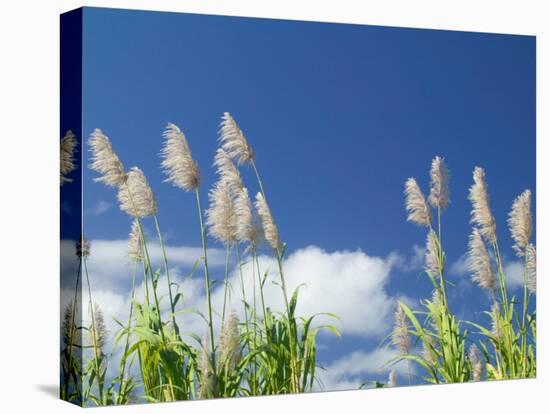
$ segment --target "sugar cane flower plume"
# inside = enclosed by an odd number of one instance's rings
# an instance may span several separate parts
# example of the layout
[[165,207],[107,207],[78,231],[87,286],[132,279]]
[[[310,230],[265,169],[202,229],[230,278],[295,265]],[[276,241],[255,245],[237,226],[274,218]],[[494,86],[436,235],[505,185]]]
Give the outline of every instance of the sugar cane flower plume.
[[87,258],[90,254],[90,252],[91,248],[90,243],[84,235],[81,235],[80,239],[75,243],[76,255],[79,258]]
[[232,195],[229,182],[225,180],[219,180],[209,192],[209,196],[210,206],[206,212],[206,224],[209,230],[209,234],[220,242],[229,245],[235,242],[237,235],[237,219],[234,208]]
[[449,176],[448,169],[442,157],[436,156],[432,161],[430,173],[431,180],[430,183],[429,203],[435,208],[444,209],[448,206],[450,197],[448,184]]
[[397,374],[395,370],[391,370],[388,377],[388,381],[387,386],[388,388],[392,388],[397,386]]
[[408,215],[407,220],[421,226],[430,226],[431,220],[431,214],[430,209],[424,195],[421,190],[417,182],[414,178],[409,178],[405,183],[406,208]]
[[435,350],[436,344],[433,336],[429,335],[428,335],[423,338],[422,345],[422,356],[427,362],[431,364],[435,364],[437,361],[436,355],[435,354]]
[[395,314],[394,327],[393,331],[391,335],[391,341],[394,346],[398,349],[401,354],[407,354],[410,348],[410,337],[408,329],[407,317],[405,312],[402,307],[398,304]]
[[476,382],[481,381],[483,372],[484,366],[481,354],[477,346],[474,343],[469,350],[469,358],[471,366],[471,374],[472,380]]
[[218,175],[220,180],[227,181],[229,185],[232,192],[234,193],[243,188],[242,178],[238,170],[234,164],[232,160],[225,150],[218,148],[214,160],[214,166]]
[[225,112],[222,117],[222,121],[220,127],[220,135],[219,139],[221,143],[221,146],[227,153],[238,165],[253,161],[255,156],[254,151],[250,145],[233,117],[227,112]]
[[256,196],[255,206],[262,223],[263,233],[265,239],[272,248],[277,250],[280,246],[280,242],[278,229],[275,223],[270,209],[262,193],[258,192]]
[[236,368],[240,361],[241,356],[240,349],[240,340],[238,323],[239,323],[238,317],[235,312],[231,312],[229,319],[225,322],[220,335],[219,345],[220,353],[220,363],[226,367],[228,372],[232,371]]
[[75,322],[79,320],[79,317],[73,313],[78,312],[78,307],[74,305],[72,299],[66,306],[64,310],[63,316],[62,329],[62,335],[63,341],[66,346],[71,345],[79,345],[79,339],[77,334],[78,330],[77,326]]
[[491,260],[479,229],[474,228],[469,240],[468,261],[468,268],[472,275],[472,280],[482,288],[487,290],[492,293],[496,287],[496,277],[491,264]]
[[91,338],[92,346],[96,348],[101,351],[104,347],[105,341],[107,334],[106,327],[104,319],[103,312],[96,302],[92,307],[91,311],[94,315],[94,321],[91,326],[90,333],[95,336],[95,341],[93,337]]
[[500,340],[502,336],[503,331],[502,330],[502,326],[500,318],[500,309],[499,304],[495,301],[492,305],[490,313],[491,321],[491,334],[495,339]]
[[90,168],[102,175],[93,181],[101,182],[110,187],[119,187],[125,183],[126,179],[126,174],[123,165],[118,156],[114,151],[111,143],[108,137],[104,135],[100,129],[95,129],[90,136],[88,143],[92,154]]
[[518,257],[523,257],[532,235],[531,197],[531,192],[527,189],[514,200],[512,208],[509,214],[508,223],[514,243],[513,247]]
[[143,259],[142,245],[141,241],[140,226],[138,219],[134,218],[132,222],[131,229],[128,240],[128,255],[131,260],[135,262],[141,262]]
[[482,236],[491,244],[496,242],[496,223],[490,208],[488,189],[485,177],[485,171],[479,167],[475,167],[473,175],[474,184],[470,187],[469,194],[469,198],[472,204],[471,218],[471,222],[475,224],[479,229]]
[[73,181],[72,179],[67,177],[67,175],[76,169],[76,165],[74,155],[76,148],[77,144],[76,137],[72,131],[68,130],[65,135],[60,142],[60,186],[64,185],[65,183],[69,183]]
[[152,190],[148,183],[143,171],[137,167],[132,167],[128,173],[127,176],[126,184],[120,187],[118,193],[118,198],[120,205],[120,209],[132,217],[137,218],[142,218],[154,215],[157,213],[157,204]]
[[247,188],[244,187],[239,190],[236,193],[234,201],[235,212],[237,219],[237,240],[240,242],[247,242],[256,247],[261,239],[262,233],[261,225],[258,221],[259,217],[254,212]]
[[208,342],[207,338],[203,338],[201,342],[201,351],[198,366],[199,371],[201,375],[200,379],[199,388],[199,398],[203,399],[214,396],[216,385],[215,377],[212,369],[211,362],[210,352],[208,348]]
[[425,263],[425,271],[434,277],[440,276],[443,272],[443,268],[442,263],[440,263],[439,253],[438,240],[436,233],[431,229],[428,233],[426,244]]
[[527,285],[528,289],[531,294],[536,294],[536,249],[533,244],[529,244],[526,249],[526,267],[528,279]]
[[163,133],[164,143],[161,153],[162,162],[161,165],[164,172],[167,176],[166,182],[170,182],[175,186],[185,191],[192,191],[198,188],[200,184],[200,171],[197,163],[192,157],[191,151],[185,136],[178,126],[170,122]]

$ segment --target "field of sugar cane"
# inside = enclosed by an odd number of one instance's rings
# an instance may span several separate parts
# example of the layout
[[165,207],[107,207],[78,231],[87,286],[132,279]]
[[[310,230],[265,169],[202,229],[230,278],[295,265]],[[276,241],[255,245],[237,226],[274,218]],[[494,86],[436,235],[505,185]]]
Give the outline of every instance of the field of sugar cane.
[[[124,168],[111,141],[100,129],[92,131],[88,143],[96,184],[111,187],[120,207],[130,218],[127,254],[131,261],[131,300],[126,320],[116,320],[119,328],[110,347],[120,349],[122,357],[117,361],[105,350],[106,334],[104,315],[94,299],[94,289],[87,264],[94,248],[83,235],[74,248],[78,267],[73,298],[64,310],[62,324],[60,397],[85,406],[92,406],[309,392],[318,389],[320,365],[317,360],[317,334],[322,330],[339,337],[336,324],[316,324],[317,315],[297,315],[295,311],[300,297],[299,288],[289,292],[285,277],[285,254],[287,249],[269,205],[269,189],[264,187],[253,148],[232,116],[226,112],[221,120],[219,145],[213,163],[218,179],[212,189],[202,188],[199,165],[193,158],[189,142],[178,126],[169,123],[161,137],[159,166],[166,176],[165,185],[171,184],[181,195],[181,205],[194,209],[200,232],[195,236],[202,249],[188,277],[203,278],[207,312],[186,308],[185,293],[170,277],[170,258],[165,247],[159,218],[163,207],[157,205],[154,190],[139,167]],[[449,205],[448,171],[443,158],[435,157],[430,170],[430,191],[427,199],[414,178],[406,180],[405,193],[408,220],[426,231],[425,282],[433,286],[433,297],[421,300],[422,307],[417,309],[401,301],[396,304],[395,326],[388,340],[400,353],[395,359],[379,362],[389,367],[402,362],[410,367],[408,378],[401,378],[392,370],[386,383],[365,379],[364,387],[389,387],[408,384],[461,382],[534,377],[536,373],[536,317],[529,304],[536,292],[536,253],[532,238],[531,193],[528,189],[513,202],[508,222],[517,255],[524,263],[523,296],[510,297],[500,252],[495,221],[490,208],[487,182],[483,168],[475,168],[470,195],[472,206],[472,232],[469,245],[469,262],[472,281],[491,295],[493,306],[486,310],[486,324],[481,324],[459,319],[448,304],[447,291],[455,286],[446,276],[445,238],[443,213]],[[70,185],[69,173],[76,168],[73,155],[76,145],[75,137],[69,131],[61,141],[61,185]],[[224,275],[214,275],[208,261],[208,247],[214,243],[225,248],[226,262]],[[162,254],[162,267],[154,267],[149,253],[151,241],[144,230],[145,223],[153,225]],[[281,312],[272,311],[263,298],[266,283],[275,284],[280,292]],[[205,323],[201,332],[189,332],[178,323],[177,315],[193,313]],[[268,250],[278,265],[275,279],[260,265],[259,249]],[[211,295],[215,282],[222,280],[224,302],[220,308],[214,307]],[[236,257],[240,286],[229,285],[229,257]],[[243,183],[241,168],[252,168],[256,182]],[[107,376],[109,364],[118,364],[116,377]],[[232,295],[238,298],[239,313],[228,298]],[[252,199],[247,188],[259,188]],[[337,315],[326,312],[323,316],[338,320]],[[136,286],[142,284],[144,288],[142,296]],[[207,190],[208,206],[203,202]]]

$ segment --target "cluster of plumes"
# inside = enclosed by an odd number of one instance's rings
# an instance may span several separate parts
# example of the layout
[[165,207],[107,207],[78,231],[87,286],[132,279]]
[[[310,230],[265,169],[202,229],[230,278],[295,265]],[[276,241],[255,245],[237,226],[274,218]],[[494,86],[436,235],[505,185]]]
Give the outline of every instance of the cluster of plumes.
[[391,336],[391,340],[392,344],[396,347],[401,354],[407,354],[410,348],[410,337],[408,329],[407,316],[405,312],[402,307],[398,304],[395,314],[394,327]]
[[219,344],[219,362],[226,368],[227,372],[231,372],[238,366],[241,357],[240,348],[239,322],[237,314],[235,312],[231,312],[229,318],[225,321],[220,335]]
[[90,243],[84,235],[81,235],[80,239],[75,243],[76,256],[79,258],[85,258],[89,257],[91,249],[91,247]]
[[533,244],[529,244],[526,249],[526,268],[527,272],[528,280],[527,286],[531,294],[536,294],[536,249]]
[[208,342],[207,338],[203,338],[201,342],[201,352],[199,360],[198,367],[200,373],[199,392],[199,398],[204,399],[213,396],[215,392],[216,385],[216,381],[215,376],[212,369],[211,360],[211,354],[208,348]]
[[240,173],[229,155],[223,148],[218,148],[214,162],[219,179],[210,193],[210,207],[207,213],[207,224],[213,237],[224,243],[231,243],[235,241],[257,244],[261,235],[248,193],[248,190],[244,187]]
[[397,386],[397,374],[395,370],[391,370],[389,373],[387,385],[386,386],[390,388],[392,388]]
[[206,224],[212,237],[225,244],[230,245],[236,241],[237,235],[237,217],[235,212],[231,188],[229,182],[225,180],[219,180],[209,192],[210,207],[206,212]]
[[509,214],[508,223],[514,243],[513,247],[518,257],[523,257],[531,239],[532,231],[531,202],[531,194],[530,190],[526,190],[516,198],[513,203],[512,208]]
[[479,167],[475,167],[473,175],[474,184],[470,187],[469,194],[469,198],[472,203],[471,222],[477,226],[482,236],[491,244],[495,243],[497,238],[496,233],[496,223],[490,208],[488,189],[485,177],[485,171]]
[[125,185],[119,187],[118,195],[117,195],[120,205],[120,209],[129,215],[135,218],[142,218],[154,215],[157,213],[157,204],[152,190],[148,183],[144,173],[137,167],[132,167],[128,173]]
[[76,165],[74,155],[76,148],[77,144],[76,137],[72,131],[68,130],[65,135],[60,142],[60,186],[62,186],[66,183],[72,182],[73,180],[66,176],[76,169]]
[[104,135],[100,129],[95,129],[91,134],[88,142],[92,153],[90,168],[100,174],[101,176],[93,180],[97,182],[101,182],[110,187],[120,187],[126,182],[126,174],[122,163],[117,155],[114,151],[111,143],[108,137]]
[[417,182],[414,178],[409,178],[405,184],[406,208],[408,215],[407,220],[421,226],[430,226],[431,220],[431,212],[425,197],[420,188]]
[[128,255],[131,260],[135,262],[139,262],[143,260],[143,255],[140,231],[140,224],[138,219],[134,219],[131,226],[131,230],[129,234],[128,243]]
[[471,375],[472,381],[476,382],[481,381],[483,372],[484,366],[481,354],[477,346],[474,343],[469,350],[469,359],[471,367]]
[[222,121],[220,125],[219,138],[223,150],[240,165],[254,160],[255,155],[253,150],[246,138],[233,117],[227,112],[225,112],[222,117]]
[[431,179],[430,186],[429,203],[435,208],[444,209],[448,206],[450,199],[449,184],[448,186],[449,176],[449,172],[447,166],[445,165],[444,158],[437,156],[432,160],[430,175]]
[[468,247],[468,268],[472,275],[472,280],[482,288],[487,290],[490,292],[494,292],[496,285],[496,277],[492,267],[491,260],[480,230],[478,228],[474,228],[471,235],[470,235]]
[[279,232],[274,220],[270,209],[262,193],[258,192],[256,195],[255,206],[262,223],[263,233],[264,238],[273,249],[279,249],[280,245]]
[[107,334],[104,318],[103,312],[96,303],[94,304],[91,310],[93,313],[93,320],[92,325],[89,330],[91,338],[90,339],[91,345],[99,351],[103,349],[105,342]]
[[63,341],[66,346],[73,345],[79,345],[80,341],[79,335],[77,335],[78,329],[75,321],[80,320],[75,313],[78,312],[78,307],[73,305],[72,299],[66,306],[64,310],[63,316],[62,329],[62,335]]
[[434,277],[439,276],[443,273],[443,266],[439,257],[438,237],[434,231],[430,230],[427,236],[426,246],[425,261],[425,271]]
[[164,172],[168,177],[166,181],[185,191],[193,191],[199,187],[200,183],[200,171],[197,163],[193,158],[186,138],[182,131],[174,123],[169,123],[163,133],[164,143],[161,153],[163,160],[161,164]]

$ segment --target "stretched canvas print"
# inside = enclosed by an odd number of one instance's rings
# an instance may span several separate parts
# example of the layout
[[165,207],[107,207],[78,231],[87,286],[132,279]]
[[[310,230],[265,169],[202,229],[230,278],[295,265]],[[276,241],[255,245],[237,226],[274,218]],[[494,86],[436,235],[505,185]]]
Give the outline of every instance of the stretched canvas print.
[[523,36],[93,8],[83,8],[61,15],[61,110],[60,153],[61,229],[60,394],[62,399],[85,407],[142,403],[531,378],[536,376],[535,107],[535,37]]

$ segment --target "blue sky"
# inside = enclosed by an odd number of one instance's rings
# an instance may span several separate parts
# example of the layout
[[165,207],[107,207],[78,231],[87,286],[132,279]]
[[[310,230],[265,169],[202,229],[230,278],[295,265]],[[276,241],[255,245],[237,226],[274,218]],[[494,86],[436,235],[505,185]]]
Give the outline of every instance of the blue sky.
[[[511,263],[514,259],[505,220],[513,199],[526,188],[535,189],[535,37],[241,18],[86,8],[84,13],[83,82],[83,136],[98,127],[109,136],[126,167],[137,165],[145,171],[159,203],[159,220],[170,246],[198,246],[200,242],[193,197],[165,184],[158,165],[162,131],[168,121],[176,123],[185,132],[202,173],[203,204],[215,178],[211,165],[217,145],[217,132],[221,114],[228,110],[237,120],[257,154],[257,161],[279,229],[291,254],[313,244],[327,253],[360,250],[366,256],[389,260],[389,255],[399,256],[381,287],[389,299],[405,296],[414,302],[430,293],[430,285],[414,255],[425,243],[425,231],[406,222],[403,189],[406,178],[415,177],[427,192],[430,161],[436,155],[444,156],[451,170],[451,204],[443,217],[443,241],[450,266],[464,255],[470,230],[467,194],[474,166],[485,167],[490,187],[491,201],[503,250]],[[84,170],[84,227],[89,239],[120,240],[127,236],[129,221],[117,208],[114,191],[92,181],[93,172]],[[345,334],[341,340],[321,336],[320,358],[326,366],[356,351],[373,352],[385,335]],[[482,318],[489,301],[457,268],[449,277],[454,283],[451,306],[460,314],[471,319]],[[257,190],[250,169],[241,170],[252,193]],[[378,378],[377,374],[367,374],[365,379]]]

